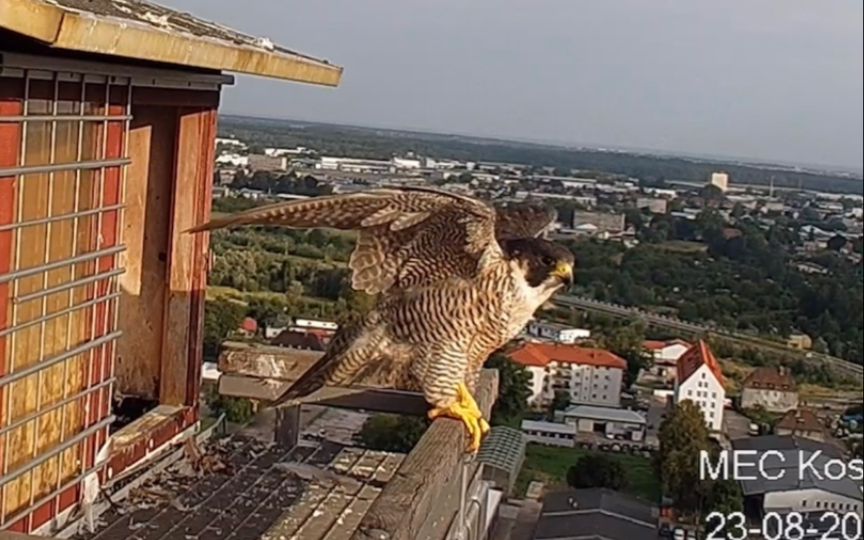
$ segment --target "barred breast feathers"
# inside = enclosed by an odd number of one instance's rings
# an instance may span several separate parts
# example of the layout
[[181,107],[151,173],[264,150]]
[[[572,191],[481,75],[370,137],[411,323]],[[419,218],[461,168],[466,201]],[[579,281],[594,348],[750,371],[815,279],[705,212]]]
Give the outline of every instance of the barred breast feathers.
[[427,342],[445,339],[457,339],[467,344],[477,333],[486,335],[496,342],[509,339],[512,313],[519,300],[516,295],[515,282],[508,264],[500,263],[489,267],[474,279],[451,278],[438,284],[393,291],[393,293],[382,298],[375,311],[385,320],[392,321],[394,339],[418,342]]

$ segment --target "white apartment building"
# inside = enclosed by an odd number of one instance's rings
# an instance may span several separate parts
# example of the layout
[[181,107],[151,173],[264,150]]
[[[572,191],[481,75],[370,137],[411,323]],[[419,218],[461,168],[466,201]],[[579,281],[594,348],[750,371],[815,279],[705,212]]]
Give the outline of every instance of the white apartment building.
[[223,153],[216,157],[215,160],[216,164],[231,165],[237,167],[243,167],[248,166],[249,162],[249,156],[236,154],[232,153]]
[[676,405],[688,399],[698,406],[702,412],[707,426],[713,431],[720,432],[723,424],[724,405],[726,396],[723,384],[723,376],[719,365],[706,343],[700,340],[681,356],[677,363],[677,374],[674,391],[674,398]]
[[683,354],[693,346],[689,343],[679,339],[673,339],[671,340],[662,341],[650,340],[644,341],[643,346],[651,355],[656,362],[661,361],[667,361],[676,363]]
[[679,339],[674,339],[665,341],[648,340],[643,343],[643,347],[651,356],[653,360],[653,366],[651,370],[655,376],[663,378],[666,382],[671,382],[675,381],[678,360],[687,350],[691,348],[691,344]]
[[530,336],[565,344],[573,344],[581,340],[589,339],[592,336],[590,330],[586,329],[571,327],[564,324],[539,320],[537,321],[531,321],[526,328],[526,333]]
[[529,399],[529,404],[538,407],[549,405],[553,400],[557,392],[567,392],[573,405],[591,405],[607,407],[619,407],[624,372],[627,367],[625,360],[605,350],[558,343],[528,342],[508,353],[512,360],[526,367],[532,375],[532,394]]
[[577,429],[576,424],[558,423],[542,421],[523,420],[521,424],[521,430],[527,442],[530,442],[552,446],[574,447],[577,434]]
[[726,192],[729,187],[729,177],[727,173],[721,172],[713,172],[710,177],[709,184],[718,187],[722,192]]
[[414,158],[406,158],[394,157],[391,161],[394,167],[399,170],[413,169],[417,169],[421,168],[421,160]]

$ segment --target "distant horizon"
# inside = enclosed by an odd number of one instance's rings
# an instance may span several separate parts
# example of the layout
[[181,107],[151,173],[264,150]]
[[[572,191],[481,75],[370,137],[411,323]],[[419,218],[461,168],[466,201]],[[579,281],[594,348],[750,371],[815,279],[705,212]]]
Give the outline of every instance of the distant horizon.
[[[763,160],[738,156],[726,156],[719,154],[700,154],[674,150],[655,148],[642,148],[623,146],[613,144],[587,143],[487,135],[455,132],[445,132],[419,128],[397,127],[384,125],[358,124],[274,116],[268,117],[225,111],[220,111],[219,115],[256,120],[284,122],[293,122],[326,126],[373,130],[380,130],[425,135],[462,137],[481,140],[498,141],[505,143],[520,143],[554,147],[564,149],[603,152],[621,152],[635,154],[645,154],[653,156],[696,160],[726,164],[738,164],[746,166],[784,169],[794,167],[802,169],[806,172],[814,172],[835,174],[850,180],[865,181],[865,168],[855,169],[842,165],[788,162],[777,160]],[[858,175],[851,178],[847,175]]]
[[229,23],[233,28],[344,68],[338,87],[330,88],[237,74],[237,84],[223,91],[222,109],[244,115],[454,135],[651,154],[812,169],[863,178],[863,1],[816,2],[805,0],[698,2],[686,0],[609,0],[528,2],[521,0],[395,2],[388,0],[297,2],[202,0],[163,0],[169,5],[208,20]]

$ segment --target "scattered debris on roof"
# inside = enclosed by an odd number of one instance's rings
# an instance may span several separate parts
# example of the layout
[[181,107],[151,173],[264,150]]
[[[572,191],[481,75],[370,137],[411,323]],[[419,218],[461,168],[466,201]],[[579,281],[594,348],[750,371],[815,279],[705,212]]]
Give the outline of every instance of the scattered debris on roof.
[[199,540],[229,537],[233,540],[283,540],[312,537],[322,540],[347,540],[386,483],[396,471],[405,456],[348,447],[329,441],[314,444],[304,443],[292,449],[245,436],[237,435],[199,445],[191,441],[184,444],[184,457],[132,490],[124,500],[113,502],[111,509],[101,516],[95,532],[83,531],[73,538],[77,540]]

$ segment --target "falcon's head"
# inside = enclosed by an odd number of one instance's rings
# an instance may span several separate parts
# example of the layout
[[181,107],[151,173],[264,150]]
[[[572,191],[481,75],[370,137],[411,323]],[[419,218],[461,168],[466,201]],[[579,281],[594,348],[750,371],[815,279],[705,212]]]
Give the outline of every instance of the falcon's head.
[[565,247],[541,238],[505,240],[502,246],[506,254],[512,261],[516,261],[523,272],[527,283],[532,288],[547,291],[551,294],[562,287],[569,288],[573,282],[573,269],[575,261],[573,253]]

